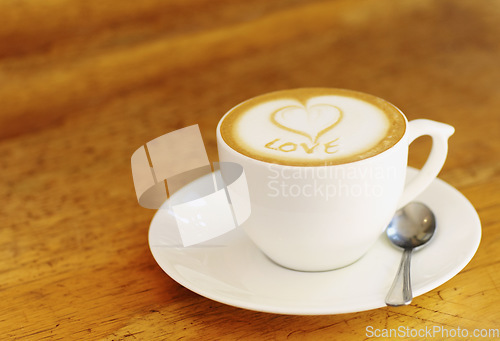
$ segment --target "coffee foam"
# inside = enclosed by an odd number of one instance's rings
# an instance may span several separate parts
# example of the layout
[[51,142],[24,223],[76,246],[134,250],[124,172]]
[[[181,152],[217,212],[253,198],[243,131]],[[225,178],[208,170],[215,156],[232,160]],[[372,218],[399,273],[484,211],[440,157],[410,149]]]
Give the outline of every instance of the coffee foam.
[[231,148],[249,157],[262,161],[286,165],[309,166],[341,164],[361,160],[378,154],[388,149],[398,142],[405,133],[406,122],[401,112],[393,105],[377,97],[349,90],[315,88],[287,90],[271,93],[253,98],[237,106],[227,113],[221,122],[220,129],[222,137]]

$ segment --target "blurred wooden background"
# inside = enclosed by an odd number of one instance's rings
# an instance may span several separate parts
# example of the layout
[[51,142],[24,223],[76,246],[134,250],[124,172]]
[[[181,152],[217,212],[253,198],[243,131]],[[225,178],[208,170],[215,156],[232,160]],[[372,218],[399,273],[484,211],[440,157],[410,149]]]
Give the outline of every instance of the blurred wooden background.
[[[500,156],[500,1],[454,0],[319,0],[309,1],[149,0],[137,1],[1,0],[0,5],[0,249],[0,335],[6,339],[38,340],[99,339],[117,340],[212,339],[365,339],[365,327],[392,328],[402,325],[417,328],[436,325],[466,328],[498,328],[500,317],[499,227]],[[451,139],[449,157],[440,177],[464,193],[478,209],[483,225],[483,240],[476,256],[464,271],[437,289],[415,299],[411,306],[332,316],[282,316],[241,310],[205,299],[174,283],[154,262],[147,245],[148,224],[155,212],[141,208],[136,202],[130,168],[130,156],[141,144],[170,131],[194,124],[200,125],[211,160],[216,161],[215,126],[227,109],[250,97],[274,90],[307,86],[341,87],[367,92],[388,100],[403,110],[409,119],[429,118],[455,125],[456,133]],[[419,167],[424,162],[430,143],[423,138],[412,147],[410,165]]]

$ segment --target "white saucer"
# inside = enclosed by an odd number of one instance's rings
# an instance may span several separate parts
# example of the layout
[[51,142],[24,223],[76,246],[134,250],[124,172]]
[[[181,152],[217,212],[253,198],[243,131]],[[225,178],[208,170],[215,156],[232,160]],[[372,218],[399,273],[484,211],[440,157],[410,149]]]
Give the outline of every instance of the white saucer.
[[[196,293],[216,301],[242,308],[271,313],[303,315],[338,314],[374,309],[385,306],[384,299],[397,270],[401,257],[401,251],[390,245],[385,236],[381,237],[367,254],[357,262],[345,268],[327,272],[310,273],[294,271],[280,267],[263,255],[241,230],[237,229],[205,245],[182,248],[169,245],[169,232],[176,220],[164,209],[160,209],[153,218],[149,232],[149,245],[155,260],[168,275],[180,284]],[[473,257],[479,245],[481,234],[480,220],[474,208],[462,194],[442,180],[436,179],[425,192],[416,199],[428,205],[435,213],[438,226],[436,234],[429,245],[413,254],[411,271],[414,296],[422,295],[444,283],[461,271]],[[408,177],[412,177],[416,171],[408,168]]]

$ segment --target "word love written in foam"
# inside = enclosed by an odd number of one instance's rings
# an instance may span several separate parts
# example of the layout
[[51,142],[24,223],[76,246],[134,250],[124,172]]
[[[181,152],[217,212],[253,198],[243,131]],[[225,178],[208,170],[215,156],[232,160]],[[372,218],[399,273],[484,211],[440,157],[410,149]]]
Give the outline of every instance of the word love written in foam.
[[265,144],[265,148],[278,151],[285,152],[292,152],[303,149],[307,154],[311,154],[317,152],[323,152],[329,154],[333,154],[339,151],[339,147],[337,141],[340,139],[338,138],[325,143],[318,143],[312,144],[302,143],[298,144],[293,142],[283,140],[279,138],[277,138]]

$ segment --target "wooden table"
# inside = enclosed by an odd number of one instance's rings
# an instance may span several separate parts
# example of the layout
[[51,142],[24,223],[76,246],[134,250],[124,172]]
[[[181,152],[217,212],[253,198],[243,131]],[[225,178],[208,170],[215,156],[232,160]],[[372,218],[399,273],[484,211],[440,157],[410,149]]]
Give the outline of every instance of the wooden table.
[[[500,159],[500,1],[467,0],[385,0],[275,1],[151,0],[135,1],[7,0],[0,2],[0,294],[0,338],[10,340],[57,340],[294,339],[368,339],[367,326],[377,329],[407,327],[417,330],[438,325],[445,328],[500,329]],[[412,119],[423,117],[449,123],[456,127],[447,162],[440,177],[463,193],[472,202],[481,217],[483,237],[478,252],[464,270],[445,284],[415,299],[410,306],[327,316],[288,316],[249,311],[206,299],[177,284],[158,267],[148,248],[147,232],[154,211],[141,208],[136,201],[130,166],[130,155],[148,140],[194,123],[200,126],[211,161],[216,161],[215,127],[222,114],[242,100],[273,90],[307,86],[341,87],[372,93],[395,103]],[[421,167],[430,145],[424,138],[412,147],[410,166]]]

